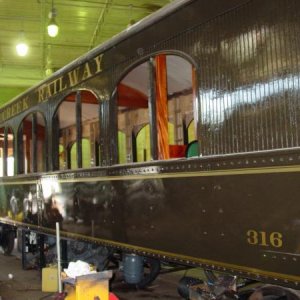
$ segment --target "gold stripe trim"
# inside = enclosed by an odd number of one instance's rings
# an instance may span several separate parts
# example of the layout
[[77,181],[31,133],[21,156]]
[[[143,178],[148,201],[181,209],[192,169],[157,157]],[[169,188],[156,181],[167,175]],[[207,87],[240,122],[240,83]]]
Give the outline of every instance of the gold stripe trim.
[[259,168],[253,168],[235,169],[223,170],[203,171],[187,172],[169,173],[147,174],[116,176],[110,176],[88,177],[83,178],[63,179],[56,179],[60,182],[79,182],[86,181],[87,178],[89,182],[102,181],[111,181],[128,180],[151,179],[177,178],[186,177],[201,177],[224,176],[242,175],[255,174],[262,174],[281,173],[300,172],[300,165],[296,165],[294,166],[271,167]]
[[[67,237],[71,237],[76,238],[87,241],[93,241],[99,243],[106,244],[110,246],[121,247],[127,249],[131,249],[134,251],[140,252],[143,255],[155,254],[161,257],[167,257],[172,258],[176,260],[182,260],[188,262],[194,262],[203,265],[213,266],[218,268],[224,268],[229,271],[233,271],[247,273],[254,275],[259,275],[265,277],[270,277],[276,280],[290,281],[295,282],[300,282],[300,276],[279,273],[243,266],[212,260],[180,255],[175,255],[177,254],[152,249],[148,248],[140,247],[112,241],[104,239],[100,239],[93,237],[88,237],[80,234],[68,232],[62,230],[60,235]],[[4,223],[14,225],[14,226],[21,225],[19,226],[35,229],[44,233],[49,233],[55,235],[55,229],[47,228],[32,224],[29,224],[11,220],[0,218],[0,221]]]
[[164,173],[157,173],[149,174],[149,173],[134,175],[105,176],[91,177],[87,176],[80,178],[73,178],[65,179],[49,177],[45,177],[41,176],[39,180],[25,181],[0,182],[0,185],[28,184],[37,184],[41,180],[50,180],[57,181],[62,183],[75,182],[83,182],[88,180],[89,182],[104,181],[134,180],[145,179],[162,179],[166,178],[197,177],[228,176],[240,175],[259,174],[283,173],[300,172],[300,165],[295,165],[293,166],[269,167],[252,168],[234,169],[222,170],[202,171],[186,172]]
[[0,185],[10,185],[23,184],[27,184],[25,185],[32,184],[37,184],[38,180],[35,180],[31,181],[21,181],[5,182],[0,182]]

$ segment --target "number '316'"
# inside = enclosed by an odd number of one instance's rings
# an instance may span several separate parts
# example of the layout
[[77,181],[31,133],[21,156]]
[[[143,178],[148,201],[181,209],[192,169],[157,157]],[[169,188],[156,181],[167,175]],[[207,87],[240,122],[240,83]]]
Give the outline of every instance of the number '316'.
[[268,233],[264,231],[248,230],[247,233],[247,240],[248,244],[252,245],[256,245],[268,247],[272,247],[279,248],[283,246],[283,236],[282,234],[278,232],[274,232]]

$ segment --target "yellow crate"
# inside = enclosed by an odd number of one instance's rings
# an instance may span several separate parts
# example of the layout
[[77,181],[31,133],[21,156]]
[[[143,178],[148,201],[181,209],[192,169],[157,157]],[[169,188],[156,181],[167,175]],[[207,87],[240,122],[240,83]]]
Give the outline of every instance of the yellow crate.
[[74,282],[74,285],[69,283],[73,281],[67,279],[64,281],[65,285],[65,292],[67,293],[66,300],[93,300],[98,298],[102,300],[109,300],[109,280],[112,276],[112,271],[105,271],[103,272],[99,272],[94,274],[90,274],[82,276],[78,276]]

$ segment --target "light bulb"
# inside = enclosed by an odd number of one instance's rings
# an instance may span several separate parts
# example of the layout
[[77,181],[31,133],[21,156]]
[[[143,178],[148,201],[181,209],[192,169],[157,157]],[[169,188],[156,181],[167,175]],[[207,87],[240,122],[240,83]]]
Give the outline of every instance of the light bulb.
[[59,28],[54,19],[55,18],[51,18],[49,25],[47,27],[48,35],[51,37],[56,37],[58,33],[59,29]]
[[19,42],[16,46],[16,50],[18,55],[23,57],[27,55],[29,47],[28,46],[25,42]]

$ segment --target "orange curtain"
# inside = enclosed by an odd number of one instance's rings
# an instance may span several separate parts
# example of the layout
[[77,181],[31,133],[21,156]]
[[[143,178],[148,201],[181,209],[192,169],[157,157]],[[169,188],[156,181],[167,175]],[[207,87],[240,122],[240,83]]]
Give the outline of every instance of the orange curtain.
[[166,55],[159,55],[155,57],[156,71],[156,114],[157,122],[158,144],[158,153],[159,159],[168,159],[170,156],[169,152],[168,131],[168,117],[167,94],[167,82],[166,59]]

